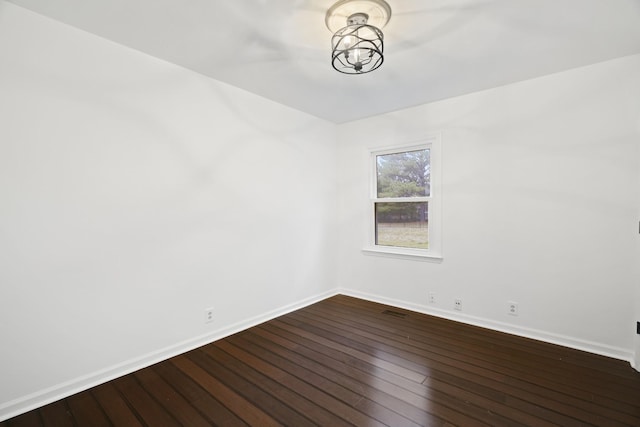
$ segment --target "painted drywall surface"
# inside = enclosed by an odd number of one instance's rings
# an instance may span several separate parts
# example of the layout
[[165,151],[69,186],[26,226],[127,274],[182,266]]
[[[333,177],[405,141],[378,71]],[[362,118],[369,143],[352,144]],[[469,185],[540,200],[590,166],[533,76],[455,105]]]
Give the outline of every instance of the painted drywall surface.
[[[179,343],[327,292],[334,284],[335,126],[237,89],[44,18],[13,5],[0,2],[0,313],[0,407],[22,398]],[[204,324],[204,308],[215,308],[215,322]]]
[[[634,343],[630,328],[637,277],[637,186],[639,133],[636,124],[640,109],[640,56],[632,56],[355,122],[339,126],[340,226],[339,286],[354,293],[407,305],[421,310],[564,343],[629,360]],[[415,141],[437,132],[442,134],[443,168],[443,262],[429,262],[369,256],[361,252],[366,235],[368,200],[368,149]],[[519,317],[507,316],[507,301],[519,302]],[[453,311],[453,298],[463,299],[463,312]],[[436,292],[436,304],[427,304],[428,292]]]

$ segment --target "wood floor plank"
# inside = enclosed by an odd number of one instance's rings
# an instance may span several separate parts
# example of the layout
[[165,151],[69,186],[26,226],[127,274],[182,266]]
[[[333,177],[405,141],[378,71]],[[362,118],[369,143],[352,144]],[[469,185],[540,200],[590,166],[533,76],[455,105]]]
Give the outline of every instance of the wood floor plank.
[[[351,391],[353,395],[347,397],[347,401],[353,402],[354,398],[360,396],[355,403],[351,403],[357,408],[366,406],[367,410],[362,412],[369,414],[387,425],[408,425],[417,423],[419,425],[444,425],[445,421],[425,411],[416,411],[416,408],[402,399],[405,391],[397,387],[388,389],[389,394],[368,385],[376,379],[371,375],[360,372],[356,372],[347,364],[323,356],[305,347],[282,338],[265,330],[254,329],[246,344],[255,343],[271,351],[275,355],[279,355],[316,374],[317,379],[311,379],[313,384],[328,391],[335,390],[332,386],[327,387],[327,380]],[[335,395],[344,397],[344,393],[336,393]],[[415,412],[411,418],[410,412]]]
[[[451,342],[450,335],[446,338],[450,340],[443,345],[450,351],[446,356],[450,358],[452,349],[458,354],[465,354],[471,344],[474,344],[475,351],[472,356],[477,363],[485,363],[491,365],[498,363],[513,370],[518,370],[526,372],[539,371],[542,362],[539,358],[535,360],[529,353],[517,352],[508,353],[491,349],[487,350],[483,343],[474,343],[469,339],[456,348]],[[351,312],[350,315],[337,313],[319,304],[299,314],[307,316],[313,315],[318,316],[324,321],[338,324],[342,320],[344,329],[368,331],[377,338],[394,336],[396,340],[402,337],[397,330],[393,332],[386,332],[380,322],[361,322],[362,315],[354,316]],[[572,366],[563,366],[553,359],[553,364],[547,364],[542,372],[549,378],[559,381],[574,375],[577,368]],[[414,346],[424,345],[436,351],[442,343],[431,335],[426,340],[421,340],[420,333],[412,330],[411,326],[404,326],[402,333],[411,334],[411,339],[405,341]],[[607,387],[607,381],[611,378],[608,376],[603,378],[592,372],[591,376],[581,379],[591,387],[597,384],[599,389],[603,395],[609,395],[611,390]],[[628,380],[629,393],[635,392],[637,385],[634,381]],[[625,379],[616,382],[616,389],[625,383]],[[407,345],[405,349],[411,350]]]
[[[355,351],[351,351],[348,346],[336,344],[329,346],[317,345],[318,341],[325,342],[324,337],[319,337],[305,330],[284,322],[274,322],[274,323],[292,333],[296,340],[304,339],[309,341],[316,351],[327,352],[338,361],[345,363],[352,368],[371,373],[374,378],[373,383],[394,389],[396,394],[403,388],[412,392],[401,397],[415,405],[427,407],[440,417],[459,425],[481,425],[487,411],[469,406],[463,401],[451,396],[445,396],[424,387],[421,381],[415,381],[397,373],[395,369],[391,370],[382,369],[378,367],[385,364],[374,363],[378,360],[365,354]],[[341,352],[348,352],[354,358],[346,359]],[[450,407],[464,408],[458,411]]]
[[167,411],[182,425],[193,427],[205,427],[210,426],[210,422],[204,418],[196,408],[192,406],[189,402],[167,383],[152,369],[143,369],[134,374],[140,383],[148,393],[154,397],[156,401],[160,402]]
[[70,410],[76,423],[80,425],[92,425],[98,427],[106,427],[111,426],[111,423],[97,402],[93,397],[89,391],[84,391],[68,398],[67,401]]
[[179,356],[172,359],[173,364],[179,369],[212,394],[228,408],[249,425],[256,426],[274,427],[280,425],[276,420],[231,389],[212,376],[205,370],[200,367],[185,356]]
[[44,427],[75,427],[73,415],[66,404],[66,400],[59,400],[40,408],[40,412]]
[[327,338],[321,334],[315,333],[318,331],[309,331],[298,326],[304,326],[298,322],[294,322],[284,317],[275,320],[276,324],[284,324],[296,329],[298,335],[310,339],[327,348],[335,349],[347,356],[352,356],[358,359],[374,365],[379,368],[403,377],[411,381],[420,383],[426,378],[424,374],[403,367],[385,360],[380,359],[375,356],[351,347],[351,343],[339,337],[332,337],[333,339]]
[[233,427],[245,427],[248,425],[221,403],[208,391],[203,388],[177,368],[169,360],[151,367],[178,391],[187,400],[209,420],[212,425],[219,425]]
[[[276,348],[255,344],[261,341],[259,337],[251,335],[247,338],[240,335],[232,337],[231,343],[254,355],[258,355],[272,365],[277,366],[301,380],[343,402],[354,409],[386,425],[414,427],[421,425],[414,420],[417,418],[422,421],[430,418],[430,414],[409,405],[402,406],[403,411],[394,412],[371,400],[364,394],[362,385],[346,387],[334,373],[335,372],[320,365],[304,366],[306,360],[298,357],[290,351],[286,351],[280,356]],[[408,412],[414,411],[413,418]],[[312,396],[306,396],[316,401]],[[435,416],[431,421],[436,422]]]
[[279,423],[287,425],[298,425],[302,427],[313,425],[311,421],[303,415],[303,411],[297,408],[304,408],[304,400],[294,393],[288,393],[288,390],[254,367],[245,364],[221,351],[215,346],[209,346],[201,351],[192,353],[188,356],[201,367],[229,387],[262,410],[266,412]]
[[9,420],[7,425],[10,427],[39,427],[43,425],[40,415],[38,410],[34,410],[20,415]]
[[167,412],[162,405],[157,402],[142,388],[133,375],[128,375],[115,380],[113,384],[126,399],[129,405],[135,409],[137,415],[146,424],[152,426],[179,426],[179,422]]
[[[343,361],[348,368],[343,374],[350,376],[356,372],[370,374],[371,378],[367,382],[374,385],[381,391],[399,396],[402,400],[415,406],[428,408],[436,415],[458,425],[481,425],[485,423],[489,425],[498,425],[511,424],[500,416],[489,412],[482,408],[469,404],[455,396],[449,396],[428,388],[421,382],[415,382],[368,364],[361,360],[344,360],[340,353],[325,347],[319,346],[312,340],[308,340],[296,334],[298,328],[288,327],[284,324],[276,326],[277,333],[296,341],[303,343],[310,348],[311,352],[324,354],[336,360],[327,364],[338,370],[339,363]],[[538,425],[544,425],[544,420],[538,420]]]
[[137,427],[143,425],[134,412],[129,406],[120,393],[115,387],[112,381],[92,388],[91,392],[105,412],[105,413],[114,426],[126,426]]
[[[216,346],[230,355],[246,364],[255,367],[257,371],[263,373],[283,387],[296,390],[297,394],[307,397],[313,403],[307,416],[322,416],[318,420],[324,425],[348,426],[352,424],[359,425],[366,425],[382,427],[381,423],[365,415],[334,398],[323,391],[312,386],[278,367],[265,362],[264,360],[249,353],[227,341],[217,342]],[[322,408],[331,408],[331,412],[326,411]]]
[[393,307],[342,295],[337,295],[176,357],[10,419],[0,422],[0,427],[171,426],[229,426],[233,427],[290,425],[305,427],[314,425],[415,427],[420,426],[601,426],[605,427],[640,426],[640,375],[626,362]]
[[[438,331],[443,337],[463,340],[461,342],[481,342],[483,347],[495,347],[504,349],[508,351],[520,350],[529,355],[543,356],[562,365],[578,364],[582,367],[588,367],[590,372],[602,370],[609,378],[612,374],[627,378],[633,371],[628,363],[622,363],[618,360],[571,349],[550,343],[543,343],[527,338],[510,335],[500,332],[474,326],[463,324],[450,320],[406,311],[412,315],[409,319],[415,320],[414,324],[423,331]],[[328,307],[332,310],[341,310],[348,313],[356,312],[358,316],[377,315],[383,310],[396,308],[381,304],[362,304],[362,300],[343,295],[338,296],[322,301],[320,305]],[[429,328],[422,327],[426,324],[430,325]]]
[[[607,425],[607,423],[616,422],[611,420],[605,421],[607,418],[599,415],[593,416],[588,413],[585,414],[583,410],[576,409],[569,406],[565,405],[561,408],[570,412],[570,414],[584,420],[583,422],[588,422],[593,421],[593,418],[600,419],[601,425]],[[480,376],[472,370],[473,371],[467,371],[464,375],[476,375],[482,381],[487,381],[488,379],[495,384],[507,383],[510,381],[514,381],[508,376],[489,372],[484,374],[489,378]],[[450,370],[455,371],[459,369],[454,366]],[[301,339],[301,337],[299,336],[293,339]],[[520,391],[524,393],[524,386]],[[279,321],[273,323],[280,325]],[[528,386],[532,385],[529,383],[524,383]],[[405,385],[405,387],[411,387],[411,385]],[[533,401],[541,401],[534,398]],[[568,398],[570,396],[564,396],[564,398]],[[516,389],[515,391],[517,392],[520,390]],[[542,411],[538,411],[539,415]],[[532,395],[526,395],[529,397]]]
[[[564,382],[562,378],[558,379],[553,374],[542,375],[539,382],[527,372],[515,372],[511,369],[501,364],[489,363],[480,363],[471,356],[466,356],[467,352],[443,354],[431,354],[431,346],[429,346],[430,360],[460,360],[465,363],[457,368],[464,369],[479,365],[493,372],[499,372],[505,374],[507,378],[520,377],[528,379],[528,388],[537,383],[544,384],[548,388],[565,388],[568,396],[574,396],[584,394],[584,387],[588,390],[590,408],[601,400],[608,400],[607,406],[613,405],[623,412],[625,404],[618,401],[621,400],[634,400],[634,393],[628,390],[624,397],[617,401],[611,401],[609,396],[621,390],[611,390],[607,388],[603,391],[601,385],[589,384],[580,389],[580,379],[571,384],[571,389],[567,389],[568,385]],[[414,342],[408,345],[397,340],[395,346],[401,349],[403,354],[414,360],[422,364],[422,358],[425,354],[418,351],[419,346]],[[310,322],[317,326],[323,323],[336,325],[332,320],[322,320],[306,315]],[[371,334],[360,332],[360,336],[378,339],[384,335],[381,333]],[[353,322],[349,322],[349,327],[344,327],[349,331],[358,331],[352,327]],[[544,370],[544,366],[538,366],[535,370],[539,372]],[[393,353],[394,348],[384,348]],[[330,334],[336,331],[330,329]],[[587,413],[584,418],[590,418]],[[360,342],[366,342],[363,338]]]

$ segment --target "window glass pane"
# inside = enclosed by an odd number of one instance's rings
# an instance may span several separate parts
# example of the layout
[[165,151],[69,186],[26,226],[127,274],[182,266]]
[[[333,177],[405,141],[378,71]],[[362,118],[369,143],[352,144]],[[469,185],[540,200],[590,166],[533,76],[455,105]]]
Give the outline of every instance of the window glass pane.
[[375,231],[376,245],[424,249],[428,249],[428,202],[421,202],[417,203],[407,202],[393,202],[389,203],[375,203]]
[[430,196],[430,149],[417,150],[376,156],[377,190],[377,198],[405,197],[421,197]]

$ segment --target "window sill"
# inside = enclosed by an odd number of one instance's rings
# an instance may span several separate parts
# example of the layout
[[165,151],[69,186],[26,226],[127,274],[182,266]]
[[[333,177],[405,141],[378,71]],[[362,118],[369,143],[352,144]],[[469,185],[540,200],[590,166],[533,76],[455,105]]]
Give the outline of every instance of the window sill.
[[419,260],[437,262],[441,262],[443,258],[441,254],[426,251],[426,250],[404,248],[400,248],[385,246],[367,246],[361,250],[366,255],[379,256],[404,259],[413,260]]

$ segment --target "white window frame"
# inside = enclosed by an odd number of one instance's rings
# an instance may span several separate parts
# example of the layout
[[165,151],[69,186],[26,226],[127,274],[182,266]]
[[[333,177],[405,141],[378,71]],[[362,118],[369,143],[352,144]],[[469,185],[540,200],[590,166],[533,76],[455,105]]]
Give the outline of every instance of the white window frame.
[[[369,149],[370,161],[370,195],[368,203],[368,226],[367,241],[362,252],[369,254],[403,258],[408,259],[425,259],[442,260],[442,218],[441,151],[441,135],[437,134],[412,143]],[[429,245],[428,249],[405,248],[401,247],[377,245],[375,241],[375,204],[381,202],[407,202],[405,201],[417,202],[428,201],[428,227]],[[377,156],[419,150],[430,149],[430,195],[425,197],[397,198],[377,198]]]

